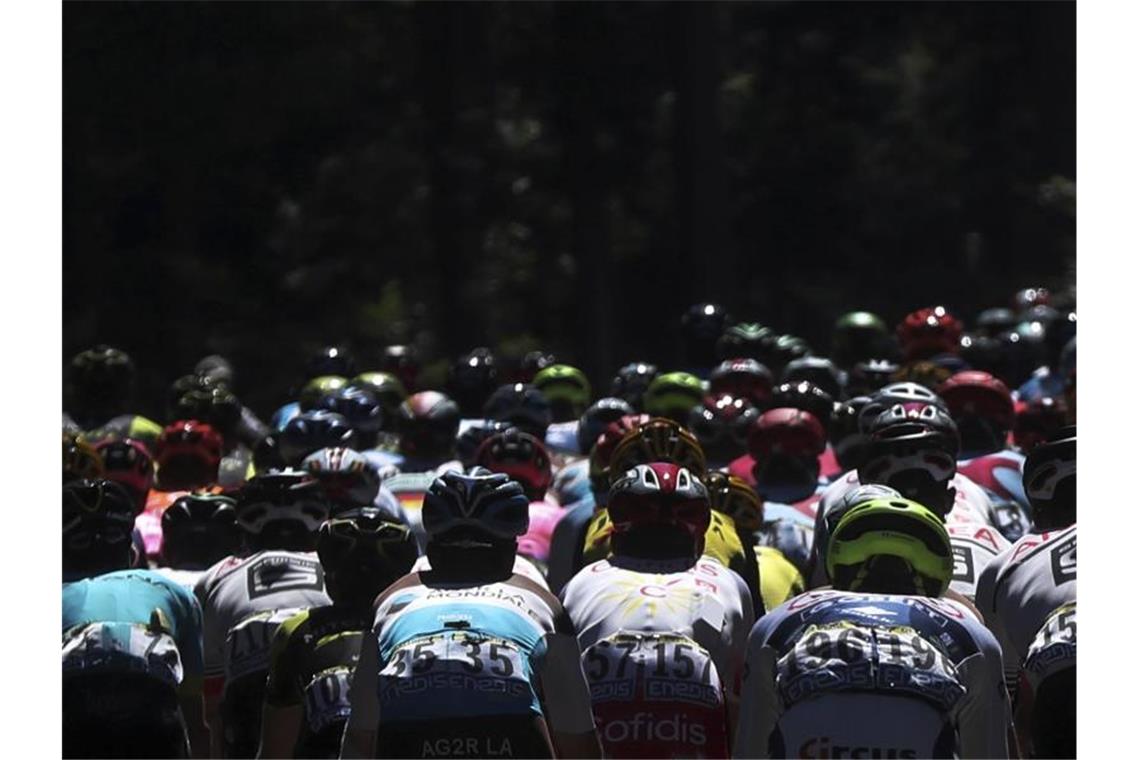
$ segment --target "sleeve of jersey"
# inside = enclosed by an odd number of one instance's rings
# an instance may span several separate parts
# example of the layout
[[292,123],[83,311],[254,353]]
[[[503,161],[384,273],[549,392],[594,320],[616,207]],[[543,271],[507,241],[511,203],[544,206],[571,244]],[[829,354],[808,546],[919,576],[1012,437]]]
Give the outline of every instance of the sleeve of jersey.
[[552,732],[568,734],[583,734],[595,730],[590,695],[581,663],[581,652],[568,615],[559,603],[556,608],[556,630],[545,637],[546,651],[537,664],[537,675],[546,711],[546,718]]
[[209,570],[197,581],[194,592],[202,611],[202,640],[203,674],[209,688],[212,682],[215,688],[219,687],[224,679],[224,632],[220,632],[216,614],[208,603],[209,583],[213,573]]
[[747,654],[748,637],[755,621],[751,599],[750,591],[741,579],[737,577],[737,590],[740,600],[740,608],[738,613],[735,609],[730,616],[725,627],[725,632],[730,650],[730,662],[732,669],[730,676],[729,686],[732,692],[737,695],[741,693],[744,665]]
[[375,754],[359,754],[350,737],[360,733],[367,734],[375,734],[380,720],[380,708],[378,695],[379,653],[378,639],[374,630],[370,629],[365,632],[361,646],[361,651],[349,690],[350,713],[345,728],[340,757],[375,757]]
[[294,616],[281,625],[275,634],[271,647],[270,666],[267,678],[265,698],[267,704],[277,707],[284,707],[301,704],[302,698],[296,678],[296,666],[299,644],[294,634],[309,616],[308,610]]
[[172,590],[177,594],[183,614],[183,621],[179,628],[179,638],[177,642],[186,680],[195,684],[200,681],[203,675],[203,643],[202,639],[203,623],[202,610],[195,596],[177,584],[171,584]]
[[756,625],[748,639],[747,655],[743,671],[741,702],[736,735],[732,755],[738,758],[765,758],[769,756],[769,738],[781,713],[775,675],[776,651],[765,643],[766,631],[763,623]]
[[819,502],[816,514],[811,555],[812,558],[809,577],[805,579],[809,589],[815,589],[828,584],[829,580],[827,576],[825,551],[828,538],[828,533],[826,521],[826,513],[833,501],[829,496],[830,491],[826,489]]
[[994,636],[1000,648],[1007,694],[1012,702],[1016,693],[1019,679],[1020,663],[1013,645],[1009,638],[997,607],[996,594],[996,582],[997,576],[1009,554],[1003,553],[987,564],[980,574],[975,595],[975,605],[982,614],[987,628]]
[[1002,653],[997,641],[981,626],[973,630],[980,646],[980,652],[969,657],[958,665],[958,671],[968,691],[957,709],[957,722],[961,757],[1005,758],[1009,756],[1007,738],[1011,720],[1011,711],[1002,671]]

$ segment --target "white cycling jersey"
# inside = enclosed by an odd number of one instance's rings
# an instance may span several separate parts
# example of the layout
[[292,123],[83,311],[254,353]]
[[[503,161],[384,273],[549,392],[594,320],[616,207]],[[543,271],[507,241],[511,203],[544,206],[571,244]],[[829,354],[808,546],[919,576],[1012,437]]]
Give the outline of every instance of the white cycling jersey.
[[563,602],[577,632],[603,752],[610,757],[726,756],[731,742],[726,721],[728,701],[736,701],[747,633],[754,621],[750,593],[743,579],[713,558],[664,562],[614,556],[585,567],[570,580],[563,592]]
[[955,522],[947,525],[954,561],[954,565],[950,588],[966,597],[971,601],[975,600],[977,584],[982,571],[991,561],[1011,545],[996,528],[979,523],[963,523]]
[[993,636],[962,604],[946,599],[822,590],[802,594],[761,618],[750,635],[738,730],[733,751],[734,757],[1006,757],[1009,704],[1002,685],[1001,650]]
[[[520,555],[516,555],[512,572],[530,579],[549,592],[549,587],[545,578],[536,566],[526,558]],[[431,569],[430,562],[426,554],[418,557],[409,572],[414,573],[427,571]]]
[[977,588],[976,604],[1002,646],[1008,687],[1012,690],[1016,688],[1020,671],[1035,640],[1052,614],[1063,606],[1076,601],[1076,572],[1077,532],[1075,524],[1064,529],[1025,535],[997,557],[982,571]]

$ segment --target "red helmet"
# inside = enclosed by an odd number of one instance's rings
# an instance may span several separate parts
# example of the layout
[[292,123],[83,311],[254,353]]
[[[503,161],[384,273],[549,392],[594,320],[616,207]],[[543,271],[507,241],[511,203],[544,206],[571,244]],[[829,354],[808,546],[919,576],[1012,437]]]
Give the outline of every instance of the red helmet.
[[920,309],[908,314],[898,326],[896,332],[905,361],[925,359],[944,353],[956,354],[960,346],[960,340],[963,329],[963,324],[942,306],[936,306]]
[[195,420],[180,420],[165,427],[156,444],[156,463],[163,490],[188,490],[212,484],[216,481],[222,454],[223,443],[220,434],[208,424]]
[[1041,443],[1049,439],[1067,424],[1068,409],[1064,398],[1043,397],[1029,401],[1020,401],[1016,403],[1012,432],[1014,444],[1025,454]]
[[681,527],[691,536],[698,551],[703,549],[704,536],[710,524],[711,512],[708,491],[702,482],[686,468],[667,462],[655,462],[635,466],[616,479],[610,490],[607,509],[615,533],[622,533],[637,529],[642,526],[667,524]]
[[956,373],[943,382],[937,389],[938,395],[946,402],[951,414],[956,420],[962,417],[980,417],[991,422],[1002,431],[1008,431],[1012,427],[1014,418],[1014,407],[1012,397],[1007,386],[988,372],[969,370]]
[[825,431],[819,420],[809,412],[799,409],[784,407],[769,410],[762,415],[753,425],[749,435],[749,453],[759,462],[766,460],[773,454],[781,453],[799,457],[818,457],[825,449],[827,440]]
[[705,396],[702,405],[693,408],[690,413],[688,427],[694,433],[709,459],[715,462],[726,463],[744,454],[747,449],[749,433],[753,423],[759,418],[761,412],[746,399],[725,394],[718,396]]
[[542,500],[553,479],[551,460],[545,446],[533,435],[512,428],[491,436],[481,443],[475,455],[475,464],[496,473],[505,473],[521,485],[531,501]]
[[710,395],[717,397],[728,395],[744,399],[761,408],[766,406],[772,394],[773,379],[769,370],[757,360],[750,358],[737,358],[724,361],[711,371],[709,383]]
[[96,444],[95,448],[104,463],[105,478],[115,481],[126,487],[145,504],[146,497],[153,484],[154,476],[154,461],[145,445],[133,439],[107,439]]
[[617,445],[626,435],[651,419],[646,413],[636,415],[625,415],[618,420],[609,424],[598,438],[591,451],[589,459],[589,474],[592,489],[603,501],[610,488],[609,474],[610,460]]

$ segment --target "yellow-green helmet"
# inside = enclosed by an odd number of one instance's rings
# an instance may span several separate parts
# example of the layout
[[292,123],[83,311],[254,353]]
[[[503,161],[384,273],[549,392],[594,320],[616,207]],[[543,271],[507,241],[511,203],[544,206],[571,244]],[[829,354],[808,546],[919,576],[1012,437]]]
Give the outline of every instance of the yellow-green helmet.
[[568,421],[579,418],[589,405],[591,398],[591,386],[585,374],[577,368],[566,364],[554,364],[539,371],[534,377],[532,383],[547,399],[551,405],[555,421]]
[[655,417],[663,417],[671,419],[681,424],[686,424],[689,418],[689,414],[693,407],[701,403],[705,393],[704,383],[695,375],[685,372],[671,372],[660,375],[653,380],[645,392],[642,403],[646,412]]
[[326,394],[348,386],[348,380],[344,377],[336,375],[325,375],[312,378],[303,386],[298,396],[298,401],[303,412],[317,408],[320,398]]
[[902,560],[912,570],[916,589],[930,596],[941,596],[949,585],[953,569],[953,555],[947,530],[941,518],[920,503],[903,498],[875,498],[853,506],[840,520],[829,540],[826,558],[828,575],[846,590],[877,591],[862,587],[868,573],[868,561],[874,557],[889,556]]

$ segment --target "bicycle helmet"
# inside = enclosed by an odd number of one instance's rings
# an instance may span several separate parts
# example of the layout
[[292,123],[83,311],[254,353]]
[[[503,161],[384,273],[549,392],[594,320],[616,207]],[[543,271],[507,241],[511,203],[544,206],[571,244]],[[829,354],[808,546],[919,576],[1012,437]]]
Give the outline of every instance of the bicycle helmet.
[[301,463],[301,469],[318,481],[334,513],[347,508],[373,504],[379,492],[381,478],[364,455],[350,448],[333,447],[321,449],[307,456]]
[[740,536],[747,536],[760,529],[764,515],[763,503],[756,491],[744,480],[734,475],[718,471],[708,473],[704,481],[709,494],[710,506],[712,510],[731,517]]
[[539,371],[558,363],[554,354],[543,350],[530,350],[519,359],[517,368],[509,374],[506,382],[530,384]]
[[747,452],[749,432],[752,424],[760,415],[760,411],[745,400],[727,395],[717,397],[706,396],[701,405],[691,410],[687,426],[695,435],[708,460],[715,466],[723,466]]
[[782,407],[768,410],[754,421],[748,436],[748,451],[759,464],[778,454],[801,458],[817,458],[825,450],[827,439],[823,426],[813,414],[802,409]]
[[774,389],[770,403],[770,408],[794,408],[809,412],[813,415],[826,432],[829,427],[831,416],[835,403],[832,396],[819,387],[808,381],[799,381],[794,383],[788,382],[782,383]]
[[339,414],[322,409],[316,409],[299,414],[290,420],[278,438],[279,452],[289,466],[297,466],[309,455],[321,449],[334,447],[355,448],[355,432],[344,417]]
[[67,483],[73,480],[101,478],[104,474],[103,460],[95,448],[78,434],[72,434],[64,432],[62,437],[63,457],[63,483]]
[[72,359],[69,368],[69,379],[74,403],[85,412],[112,413],[127,402],[135,377],[135,367],[131,358],[125,351],[101,344],[76,354]]
[[909,382],[897,382],[884,387],[870,396],[870,400],[863,408],[860,413],[860,426],[863,431],[869,433],[872,425],[881,413],[896,404],[920,403],[934,405],[948,412],[945,401],[931,389],[917,383]]
[[778,336],[772,344],[766,357],[765,363],[775,372],[782,372],[783,368],[790,362],[813,354],[811,347],[803,338],[788,334]]
[[394,420],[395,412],[408,395],[403,385],[396,376],[385,372],[364,372],[352,378],[349,385],[367,389],[373,393],[383,409],[385,417],[384,423],[386,427],[390,420]]
[[710,366],[715,362],[715,350],[717,341],[732,320],[723,306],[713,303],[697,303],[688,308],[681,318],[682,344],[686,361],[693,365]]
[[322,524],[318,532],[316,549],[325,577],[327,592],[336,604],[369,606],[377,595],[393,582],[409,572],[417,557],[417,547],[414,535],[408,527],[387,518],[383,511],[370,506],[360,506],[330,519]]
[[529,384],[518,383],[500,386],[491,396],[484,407],[484,416],[488,419],[507,422],[541,440],[545,439],[546,432],[553,420],[552,408],[549,401],[537,388]]
[[1015,412],[1012,433],[1013,442],[1021,452],[1026,454],[1041,443],[1053,437],[1066,423],[1068,410],[1064,399],[1044,396],[1030,401],[1018,401],[1015,405]]
[[[480,467],[474,467],[466,473],[447,471],[432,482],[425,495],[422,510],[422,522],[430,543],[438,541],[448,542],[448,534],[459,536],[471,531],[501,540],[513,540],[526,533],[529,525],[529,502],[521,485],[505,474],[492,472]],[[469,530],[451,533],[457,529]]]
[[[824,517],[824,523],[826,530],[816,535],[820,540],[825,542],[827,536],[833,533],[842,517],[853,507],[868,501],[879,499],[902,499],[902,495],[896,490],[888,486],[880,484],[858,484],[844,493],[837,503],[828,510]],[[826,544],[821,542],[820,557],[826,557]]]
[[223,356],[214,353],[203,358],[194,366],[194,375],[198,376],[208,384],[224,385],[228,387],[233,387],[235,373],[231,362]]
[[513,428],[488,437],[480,446],[475,457],[476,465],[495,473],[504,473],[522,485],[529,501],[538,501],[544,498],[553,478],[550,456],[541,441],[529,434]]
[[701,403],[704,393],[704,385],[700,379],[694,375],[686,372],[671,372],[660,375],[651,382],[644,395],[643,405],[646,412],[655,417],[665,417],[682,424],[687,422],[691,409]]
[[401,453],[409,457],[424,459],[440,459],[448,457],[454,448],[460,420],[460,412],[457,404],[445,394],[433,391],[423,391],[408,397],[399,407],[396,420],[396,428],[400,438],[399,448]]
[[406,388],[414,389],[420,369],[418,351],[411,345],[389,345],[382,350],[380,361],[380,369],[396,376]]
[[547,399],[551,406],[554,422],[564,422],[574,420],[581,416],[590,403],[591,393],[591,386],[584,373],[577,368],[566,364],[556,364],[540,370],[533,379],[533,384]]
[[854,506],[840,519],[830,539],[826,557],[827,572],[838,589],[855,591],[862,590],[891,593],[895,588],[879,586],[900,566],[895,563],[884,575],[875,571],[883,569],[882,557],[896,558],[906,567],[913,592],[932,597],[939,597],[947,590],[953,571],[954,557],[947,530],[941,518],[916,501],[897,499],[874,499]]
[[218,385],[214,380],[208,377],[196,374],[186,374],[176,379],[171,385],[168,391],[166,403],[167,418],[179,418],[179,401],[186,394],[192,391],[207,392]]
[[757,323],[738,323],[727,328],[717,341],[716,348],[717,358],[723,362],[733,359],[748,359],[759,360],[769,352],[777,337],[772,330]]
[[321,398],[330,393],[347,386],[348,382],[346,377],[338,375],[326,375],[312,378],[303,385],[297,399],[302,412],[318,408]]
[[1001,334],[996,337],[995,362],[990,371],[1009,387],[1019,387],[1032,376],[1033,372],[1047,361],[1044,339],[1044,332],[1032,323],[1024,323],[1015,329]]
[[758,408],[766,408],[770,402],[773,384],[771,372],[760,362],[750,357],[725,360],[711,371],[709,383],[709,391],[711,395],[718,397],[726,394],[747,400]]
[[638,465],[654,462],[669,462],[686,469],[698,477],[703,477],[708,472],[705,454],[699,442],[691,432],[672,420],[661,418],[652,418],[627,433],[615,446],[611,455],[609,468],[612,477]]
[[994,337],[1001,333],[1014,328],[1018,321],[1016,314],[1012,309],[1000,307],[986,309],[980,312],[975,322],[976,329],[980,334],[990,337]]
[[857,468],[864,458],[868,441],[867,436],[860,427],[860,414],[871,399],[867,396],[856,396],[838,404],[834,408],[828,437],[836,459],[842,471],[848,471]]
[[811,383],[822,390],[834,399],[839,399],[842,395],[842,381],[839,372],[831,360],[823,357],[811,356],[793,360],[786,365],[781,376],[781,384],[793,384],[804,381]]
[[466,425],[456,438],[455,455],[465,469],[475,466],[475,459],[478,449],[484,441],[493,435],[512,428],[511,423],[483,420],[478,420]]
[[[706,533],[711,520],[711,511],[708,491],[700,479],[686,468],[671,462],[652,462],[633,466],[616,478],[610,490],[607,510],[613,533],[614,548],[620,552],[622,539],[625,535],[655,528],[664,528],[670,532],[680,529],[686,536],[696,557],[703,551]],[[654,538],[664,538],[654,532]]]
[[63,484],[62,523],[63,546],[65,561],[71,555],[90,552],[101,547],[121,547],[124,552],[129,550],[134,522],[139,510],[133,497],[118,483],[104,479],[80,479]]
[[619,398],[607,397],[598,400],[584,411],[578,422],[577,437],[580,454],[588,456],[598,438],[609,424],[616,421],[622,417],[636,413],[632,406],[627,402]]
[[211,425],[195,420],[179,420],[164,428],[156,445],[156,476],[163,490],[189,490],[210,485],[216,481],[223,451],[222,437]]
[[328,516],[329,506],[320,483],[307,472],[289,468],[256,475],[235,492],[236,506],[236,522],[254,547],[306,551],[311,550],[316,532]]
[[1000,343],[993,337],[980,332],[963,334],[961,338],[958,355],[970,368],[983,371],[992,371],[1000,362]]
[[148,494],[154,483],[154,461],[145,445],[131,439],[107,440],[97,443],[95,448],[102,460],[106,479],[112,480],[121,484],[137,499],[140,512],[145,505]]
[[448,393],[457,403],[463,416],[469,418],[478,417],[484,404],[488,398],[500,384],[495,356],[489,348],[477,347],[459,358],[450,368],[447,389]]
[[623,399],[637,410],[641,410],[645,392],[659,374],[657,365],[641,362],[635,362],[622,366],[612,381],[610,390],[611,396]]
[[899,365],[888,359],[869,359],[856,362],[848,372],[846,390],[849,396],[871,395],[891,382],[894,375],[899,369]]
[[1023,484],[1025,493],[1034,509],[1035,524],[1039,527],[1063,527],[1075,520],[1076,506],[1076,477],[1077,449],[1076,426],[1068,426],[1060,430],[1055,436],[1033,448],[1027,455],[1023,469]]
[[325,394],[319,400],[316,407],[341,415],[360,438],[367,439],[362,448],[370,448],[375,442],[376,436],[383,426],[384,411],[381,403],[373,391],[365,387],[358,387],[351,384]]
[[624,416],[606,427],[596,441],[591,451],[589,459],[589,476],[591,488],[597,504],[602,505],[608,494],[610,485],[610,467],[614,450],[626,435],[651,419],[647,414]]
[[836,364],[843,367],[849,367],[858,362],[881,356],[889,341],[889,331],[883,320],[876,314],[865,311],[855,311],[841,315],[835,323],[832,334],[832,346],[831,355]]
[[239,551],[240,540],[236,520],[236,501],[229,496],[204,492],[187,494],[176,499],[162,514],[161,524],[163,539],[162,553],[169,567],[182,569],[206,569],[222,559]]
[[356,373],[356,363],[352,354],[341,347],[332,345],[322,347],[308,356],[305,363],[305,376],[311,378],[321,376],[335,376],[350,377]]
[[234,394],[223,386],[211,386],[187,391],[176,401],[174,419],[195,419],[209,424],[222,436],[224,441],[234,440],[242,415],[242,404]]
[[909,362],[928,358],[943,353],[956,353],[963,328],[962,323],[942,306],[935,306],[920,309],[910,313],[899,324],[895,332],[905,360]]
[[[858,470],[860,482],[890,485],[909,497],[934,484],[947,484],[956,473],[959,442],[956,425],[947,413],[932,405],[916,404],[897,404],[880,414],[871,428],[866,460]],[[932,509],[937,505],[928,504]]]
[[951,415],[957,424],[965,448],[974,451],[986,449],[998,450],[1003,449],[1014,420],[1014,404],[1008,388],[990,373],[978,371],[963,371],[952,376],[937,388],[938,395],[945,401]]
[[1050,305],[1052,296],[1049,290],[1043,287],[1026,287],[1015,292],[1011,300],[1015,311],[1022,311],[1030,307],[1038,305]]

